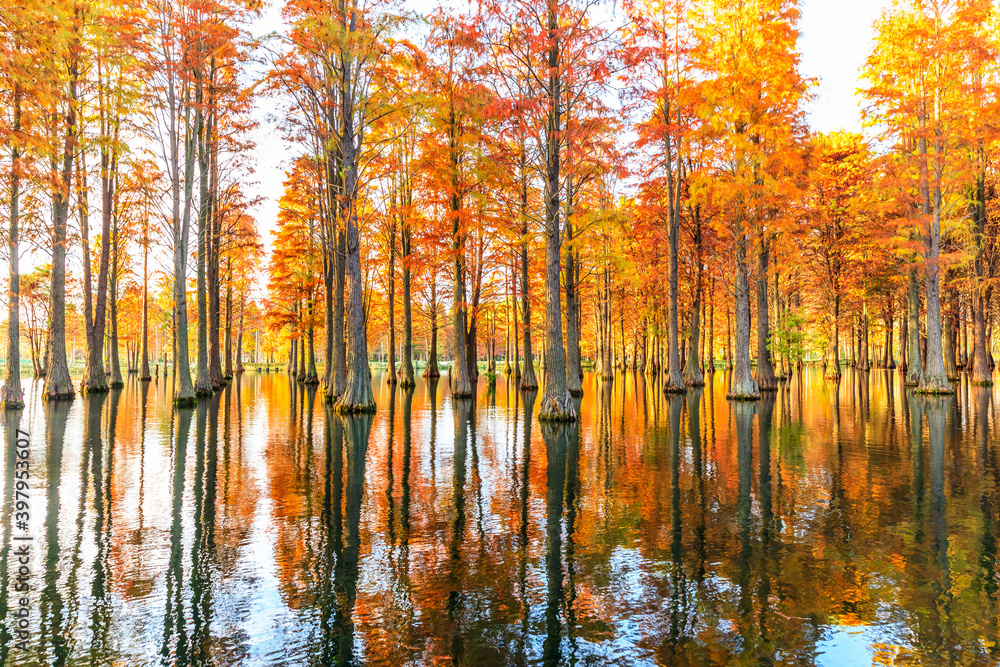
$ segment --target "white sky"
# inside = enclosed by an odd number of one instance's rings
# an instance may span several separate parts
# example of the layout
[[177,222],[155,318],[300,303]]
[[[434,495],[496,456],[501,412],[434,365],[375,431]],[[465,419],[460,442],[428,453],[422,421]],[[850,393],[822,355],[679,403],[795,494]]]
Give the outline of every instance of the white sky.
[[859,98],[856,93],[859,83],[859,71],[870,51],[873,34],[873,24],[883,10],[892,5],[891,0],[804,0],[802,9],[800,49],[802,54],[801,70],[805,75],[818,78],[817,98],[810,107],[810,126],[817,131],[843,130],[861,131]]
[[[859,71],[869,53],[873,32],[873,24],[883,10],[892,4],[892,0],[803,0],[802,7],[800,50],[802,54],[801,68],[804,75],[816,78],[819,84],[814,91],[815,99],[808,107],[810,127],[817,131],[845,130],[861,131],[859,97],[856,92],[859,85]],[[272,123],[263,122],[266,113],[275,111],[273,100],[263,100],[258,116],[262,123],[256,137],[258,193],[266,198],[257,213],[258,226],[266,248],[270,250],[271,233],[278,209],[277,201],[280,196],[290,151]],[[281,25],[280,14],[281,0],[273,0],[259,23],[261,32],[277,29]],[[406,9],[427,12],[436,4],[436,0],[406,0]]]

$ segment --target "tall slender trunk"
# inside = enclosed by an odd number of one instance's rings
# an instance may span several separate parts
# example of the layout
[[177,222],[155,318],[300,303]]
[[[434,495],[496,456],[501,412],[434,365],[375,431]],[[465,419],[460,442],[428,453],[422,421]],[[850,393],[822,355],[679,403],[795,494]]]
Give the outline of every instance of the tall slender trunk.
[[224,379],[228,380],[233,377],[232,320],[232,258],[227,256],[226,287],[225,341],[224,342],[225,354]]
[[148,345],[149,328],[148,323],[148,261],[149,245],[148,214],[143,222],[143,274],[142,297],[141,352],[139,380],[144,381],[151,380]]
[[430,316],[430,339],[429,348],[427,352],[427,364],[422,377],[432,379],[440,377],[440,372],[438,364],[437,346],[438,326],[438,309],[436,288],[437,274],[433,272],[431,278],[431,297],[429,306]]
[[869,321],[867,309],[867,300],[863,297],[862,306],[862,311],[859,318],[858,337],[859,341],[857,366],[858,370],[865,371],[869,371],[871,367],[869,356],[869,342],[868,331]]
[[707,372],[714,375],[715,371],[714,363],[715,357],[715,353],[714,344],[715,340],[714,317],[714,309],[716,294],[715,279],[714,275],[711,279],[709,310],[709,327],[708,340],[707,363]]
[[[65,123],[66,130],[60,179],[53,196],[52,268],[49,302],[50,323],[46,348],[46,368],[43,398],[49,400],[72,399],[75,393],[68,369],[65,344],[65,262],[67,239],[67,227],[74,155],[77,149],[77,85],[79,77],[79,65],[74,58],[69,64],[69,97]],[[55,173],[57,166],[53,158],[52,168]],[[78,34],[74,41],[79,44]]]
[[197,292],[196,296],[198,313],[196,374],[194,387],[196,396],[209,396],[214,392],[209,369],[208,334],[209,316],[207,274],[207,264],[210,209],[208,203],[209,151],[206,140],[210,132],[206,131],[203,107],[204,95],[204,82],[198,75],[196,85],[195,132],[197,139],[197,151],[199,170],[199,207],[197,223],[198,231],[197,254]]
[[[942,150],[938,133],[938,98],[935,90],[935,131],[933,159],[934,181],[933,186],[928,183],[929,171],[927,164],[927,140],[923,137],[918,141],[923,164],[921,173],[925,219],[930,211],[930,226],[925,257],[926,326],[927,348],[923,376],[917,390],[922,393],[944,394],[953,392],[944,365],[944,355],[942,345],[942,324],[940,304],[938,259],[939,259],[942,197],[941,185],[943,168],[942,161]],[[929,196],[932,192],[934,205],[930,207]]]
[[22,125],[22,113],[21,108],[22,92],[20,84],[15,81],[12,98],[13,118],[11,146],[11,159],[8,251],[9,275],[8,310],[8,339],[7,366],[3,387],[0,391],[0,405],[5,409],[20,409],[24,407],[20,375],[20,357],[19,334],[20,328],[19,305],[19,209],[21,157],[20,136]]
[[401,231],[401,247],[403,264],[402,271],[403,293],[404,337],[401,386],[406,387],[415,386],[414,370],[413,366],[412,323],[411,270],[412,254],[410,230],[407,222],[404,220]]
[[745,231],[736,237],[736,258],[737,270],[735,282],[735,337],[734,368],[729,398],[740,400],[757,400],[760,396],[760,391],[752,376],[749,350],[751,321],[750,306],[750,293],[748,257],[749,239]]
[[358,145],[360,141],[358,133],[362,128],[355,128],[354,121],[353,87],[358,84],[351,80],[353,69],[346,66],[344,77],[344,110],[342,152],[344,164],[344,182],[346,210],[343,217],[345,222],[346,266],[345,305],[347,310],[345,323],[348,328],[347,371],[343,392],[334,407],[340,413],[375,412],[376,406],[371,387],[371,374],[368,361],[364,303],[364,289],[360,253],[360,241],[357,212],[358,180]]
[[526,153],[522,140],[520,160],[521,190],[521,208],[520,279],[521,295],[522,301],[523,367],[519,385],[520,390],[532,391],[538,389],[538,384],[534,368],[533,354],[531,342],[531,310],[529,280],[528,247],[528,188],[526,159]]
[[702,292],[703,276],[702,239],[700,213],[696,207],[692,212],[692,218],[694,230],[695,261],[696,265],[694,298],[690,321],[690,345],[683,375],[684,383],[689,386],[701,386],[705,384],[701,366],[701,348],[699,344],[701,329],[700,317],[702,306]]
[[833,298],[829,340],[827,355],[827,367],[824,374],[826,378],[835,379],[840,379],[841,373],[839,360],[840,352],[839,323],[840,323],[840,293],[835,293]]
[[905,376],[907,372],[908,340],[908,313],[902,312],[900,315],[900,362],[896,368]]
[[395,285],[396,227],[394,219],[390,234],[389,246],[388,291],[389,331],[388,372],[387,383],[392,384],[397,384],[396,359],[395,314],[396,292]]
[[921,383],[923,374],[923,364],[922,360],[919,319],[919,290],[915,268],[910,268],[908,279],[908,344],[906,384],[917,385]]
[[986,175],[984,170],[979,170],[976,175],[975,196],[973,204],[974,239],[976,246],[974,265],[975,280],[972,295],[973,338],[971,358],[972,374],[972,384],[982,386],[993,385],[992,374],[987,354],[984,288],[984,281],[986,270],[986,227],[987,219],[986,212],[985,187]]
[[[185,89],[183,102],[179,105],[176,98],[175,81],[172,75],[168,80],[167,96],[170,113],[169,125],[170,147],[170,166],[172,193],[173,253],[173,288],[174,306],[172,314],[174,383],[174,405],[180,407],[194,405],[196,399],[190,371],[188,318],[187,313],[187,269],[194,174],[195,148],[195,135],[190,122],[191,107],[189,91]],[[182,180],[180,172],[178,114],[183,107],[184,145],[183,208],[180,185]]]
[[761,238],[758,259],[757,294],[757,365],[754,378],[759,390],[767,391],[776,390],[778,386],[768,347],[770,334],[769,327],[767,287],[767,276],[769,261],[769,243],[766,238]]
[[575,256],[573,244],[573,227],[568,218],[565,227],[565,243],[567,247],[565,255],[565,272],[566,316],[566,335],[567,357],[566,379],[568,390],[572,396],[583,396],[578,320],[579,309],[577,283],[577,260]]
[[560,224],[561,152],[564,141],[562,76],[560,55],[561,39],[558,21],[557,0],[547,0],[548,59],[549,73],[547,94],[548,104],[547,122],[545,130],[545,186],[544,190],[545,208],[545,293],[546,341],[544,361],[546,372],[545,387],[539,410],[539,420],[577,420],[576,409],[567,387],[565,353],[562,328],[560,281],[561,247],[561,233]]
[[110,296],[109,305],[109,319],[110,333],[108,343],[109,347],[110,373],[109,387],[118,388],[124,386],[121,369],[119,353],[118,316],[118,275],[119,253],[118,230],[117,218],[112,222],[111,263],[109,281]]
[[343,228],[337,230],[337,246],[335,268],[334,323],[333,329],[334,335],[335,358],[334,363],[334,397],[339,398],[343,393],[346,381],[346,354],[347,356],[345,329],[346,291],[346,237]]
[[239,374],[244,372],[243,357],[244,316],[245,299],[241,298],[239,322],[236,340],[235,365],[235,372]]

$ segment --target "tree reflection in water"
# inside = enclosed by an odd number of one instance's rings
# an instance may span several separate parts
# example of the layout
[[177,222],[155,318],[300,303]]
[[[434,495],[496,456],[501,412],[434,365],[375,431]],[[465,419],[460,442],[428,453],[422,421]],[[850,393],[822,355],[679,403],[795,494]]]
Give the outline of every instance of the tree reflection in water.
[[[507,376],[469,400],[451,398],[445,382],[423,381],[414,388],[385,387],[378,375],[380,409],[375,415],[340,417],[317,393],[282,374],[247,374],[195,408],[173,409],[169,383],[127,383],[124,390],[45,405],[33,384],[23,413],[5,413],[4,515],[0,520],[0,656],[5,665],[64,664],[359,664],[854,664],[846,643],[858,644],[874,661],[922,664],[989,664],[998,657],[1000,582],[997,565],[1000,495],[994,391],[960,382],[956,398],[919,396],[901,386],[898,372],[845,373],[842,382],[826,382],[819,369],[807,368],[754,404],[725,401],[727,373],[715,373],[705,388],[665,397],[656,377],[627,372],[608,382],[587,374],[577,423],[538,425],[536,392],[521,392]],[[12,435],[18,427],[31,432],[35,550],[31,651],[12,649]]]

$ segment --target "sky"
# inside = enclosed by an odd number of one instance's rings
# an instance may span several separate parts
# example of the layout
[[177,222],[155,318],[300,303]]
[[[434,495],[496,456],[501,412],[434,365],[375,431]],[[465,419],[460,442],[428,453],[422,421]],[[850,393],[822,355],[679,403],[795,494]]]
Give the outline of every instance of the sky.
[[[808,109],[810,127],[815,131],[849,130],[861,132],[860,101],[857,89],[864,84],[859,80],[860,70],[869,53],[873,35],[873,24],[883,10],[892,4],[892,0],[803,0],[800,32],[801,71],[805,76],[817,79],[818,83]],[[258,110],[258,119],[262,122],[256,134],[256,145],[258,193],[265,198],[257,212],[258,228],[269,253],[271,243],[271,232],[274,228],[285,173],[291,153],[275,127],[266,117],[277,110],[272,100],[263,100]],[[262,33],[276,29],[281,25],[280,8],[282,3],[278,0],[270,4],[258,24]],[[427,12],[436,4],[437,0],[407,0],[407,10]]]

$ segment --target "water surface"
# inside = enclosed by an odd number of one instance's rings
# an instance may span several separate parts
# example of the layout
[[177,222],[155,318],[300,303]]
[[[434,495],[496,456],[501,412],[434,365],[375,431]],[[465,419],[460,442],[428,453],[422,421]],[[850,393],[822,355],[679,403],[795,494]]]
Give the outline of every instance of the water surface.
[[[534,419],[541,398],[518,392],[501,377],[493,390],[481,379],[476,399],[451,399],[447,378],[406,391],[373,380],[379,408],[374,417],[337,417],[312,389],[294,385],[284,373],[246,373],[238,383],[192,409],[174,410],[164,380],[139,384],[132,375],[124,389],[67,403],[43,404],[38,383],[28,385],[25,411],[7,417],[0,568],[0,665],[527,665],[531,664],[734,665],[996,664],[998,653],[1000,494],[995,392],[959,383],[954,397],[925,398],[903,391],[898,373],[849,374],[836,386],[809,369],[757,404],[729,404],[722,372],[705,389],[667,397],[643,375],[619,374],[611,384],[587,374],[579,424],[548,427]],[[29,432],[32,487],[27,531],[16,526],[15,428]],[[20,601],[16,536],[30,536],[29,650],[15,647]]]

